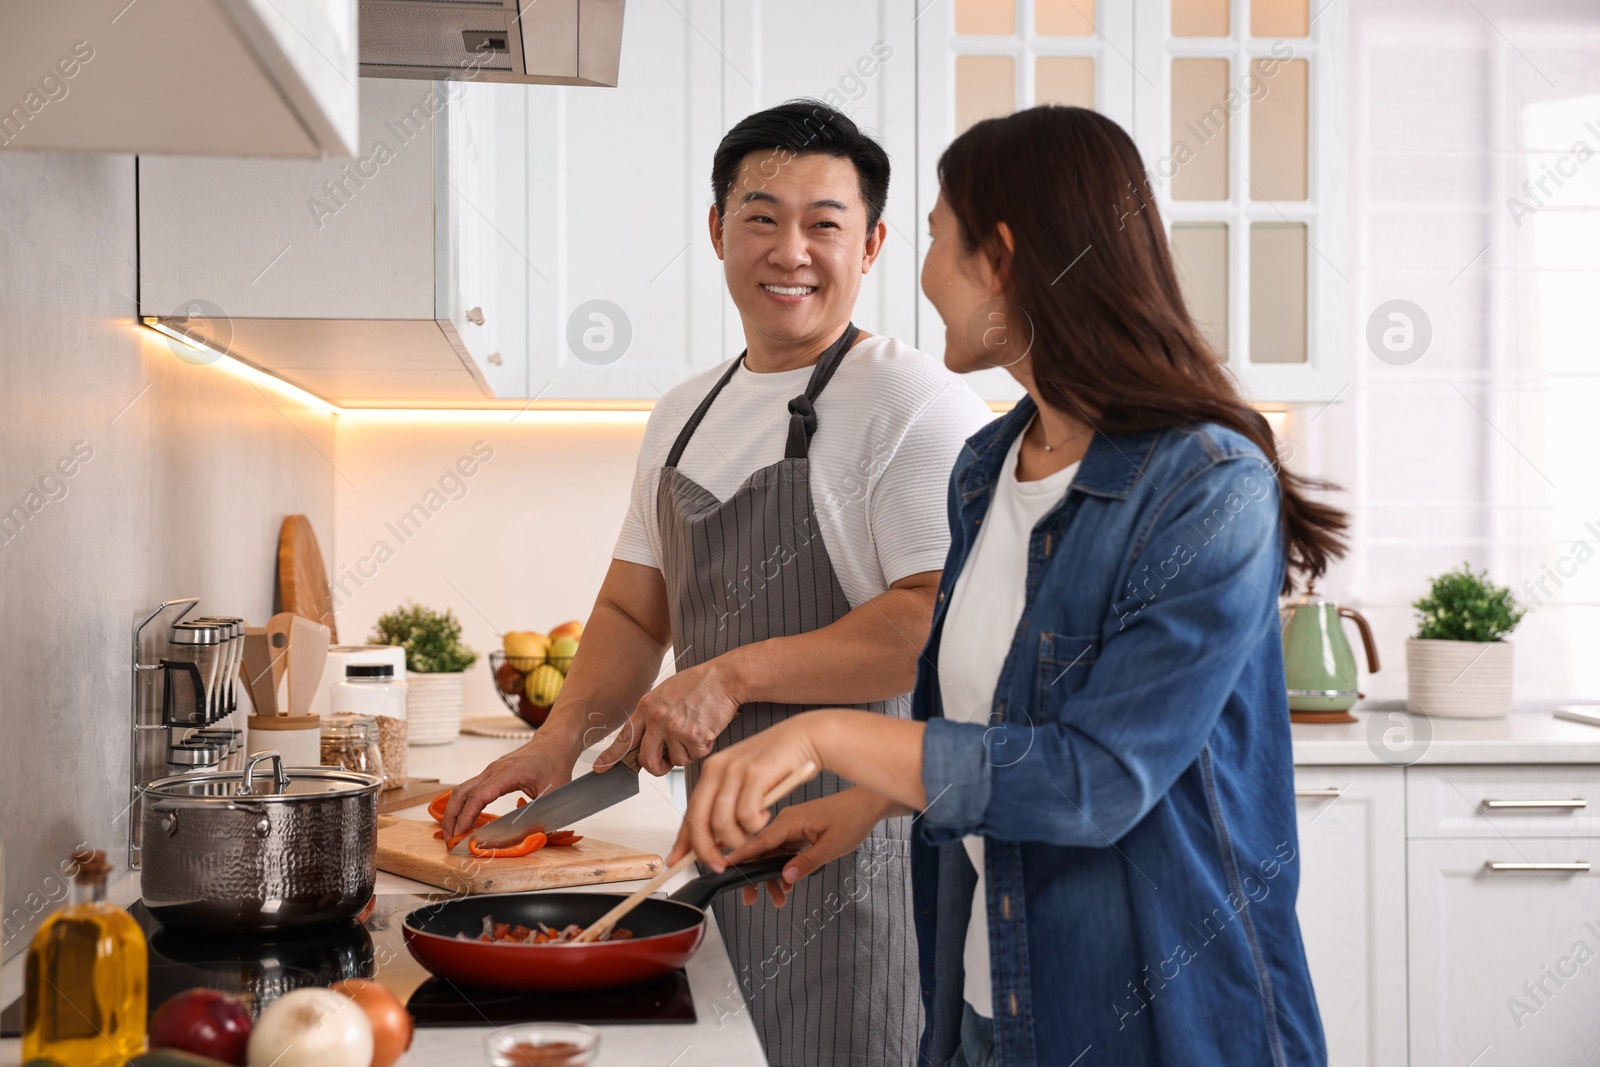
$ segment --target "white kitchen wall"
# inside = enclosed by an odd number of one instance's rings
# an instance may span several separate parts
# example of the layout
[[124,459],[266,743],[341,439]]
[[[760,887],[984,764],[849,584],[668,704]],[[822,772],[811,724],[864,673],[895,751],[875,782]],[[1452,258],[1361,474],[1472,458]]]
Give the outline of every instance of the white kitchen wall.
[[37,916],[54,909],[68,891],[58,867],[80,843],[105,849],[118,868],[126,862],[131,626],[164,599],[199,595],[203,612],[265,619],[273,609],[276,537],[283,515],[303,511],[320,531],[330,532],[333,510],[333,416],[219,364],[196,366],[178,359],[166,340],[136,323],[135,162],[131,156],[6,154],[0,161],[0,450],[0,599],[6,614],[0,664],[0,837],[5,849],[4,957],[24,948]]
[[491,685],[486,653],[499,648],[501,632],[517,629],[545,630],[570,618],[587,618],[625,513],[645,414],[529,412],[433,413],[394,418],[381,413],[342,413],[337,420],[337,518],[330,574],[341,640],[351,644],[366,639],[379,615],[409,599],[438,609],[453,608],[463,624],[466,643],[486,656],[470,669],[465,714],[470,717],[505,713]]
[[[1596,404],[1600,399],[1600,346],[1594,329],[1600,274],[1600,10],[1591,0],[1520,0],[1463,4],[1450,0],[1359,0],[1352,13],[1353,261],[1336,263],[1355,282],[1353,377],[1337,404],[1297,411],[1290,422],[1308,468],[1347,486],[1357,523],[1353,549],[1322,590],[1366,613],[1378,634],[1384,669],[1363,686],[1370,696],[1404,696],[1404,638],[1414,631],[1410,602],[1425,592],[1426,579],[1467,560],[1510,588],[1531,612],[1516,633],[1516,696],[1528,702],[1600,697],[1600,478],[1595,475]],[[1374,312],[1393,299],[1413,302],[1432,334],[1428,345],[1381,359],[1364,341]]]

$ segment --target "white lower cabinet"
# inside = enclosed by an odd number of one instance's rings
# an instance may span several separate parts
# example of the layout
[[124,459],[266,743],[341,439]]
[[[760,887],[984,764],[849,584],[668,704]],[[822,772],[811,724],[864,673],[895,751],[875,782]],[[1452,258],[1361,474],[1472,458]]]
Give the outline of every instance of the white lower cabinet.
[[1297,910],[1324,1029],[1331,1067],[1388,1067],[1406,1062],[1405,788],[1402,770],[1389,767],[1297,767],[1296,786],[1301,874]]
[[[1590,1065],[1600,1062],[1600,838],[1493,838],[1410,841],[1409,846],[1409,919],[1410,1063],[1502,1067]],[[1595,864],[1595,870],[1569,869],[1584,864]]]
[[1399,767],[1301,765],[1295,768],[1301,878],[1297,908],[1332,1067],[1437,1067],[1589,1067],[1600,1062],[1600,836],[1588,833],[1595,767],[1572,764]]

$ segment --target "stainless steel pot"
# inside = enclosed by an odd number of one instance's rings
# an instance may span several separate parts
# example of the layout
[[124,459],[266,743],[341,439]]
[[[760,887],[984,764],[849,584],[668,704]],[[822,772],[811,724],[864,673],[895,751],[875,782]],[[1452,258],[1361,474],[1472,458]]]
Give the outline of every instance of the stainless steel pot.
[[[372,896],[375,874],[378,777],[325,767],[284,768],[278,752],[264,751],[253,754],[242,772],[193,773],[159,779],[141,787],[141,889],[145,905],[163,925],[242,930],[274,930],[334,921],[356,915]],[[269,783],[258,781],[257,767],[269,759],[273,768]]]

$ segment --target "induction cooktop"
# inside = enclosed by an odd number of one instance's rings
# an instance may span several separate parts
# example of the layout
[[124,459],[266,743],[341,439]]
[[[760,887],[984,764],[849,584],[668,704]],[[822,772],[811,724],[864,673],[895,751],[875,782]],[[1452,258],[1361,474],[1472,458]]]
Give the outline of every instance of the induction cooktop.
[[[244,995],[256,1016],[272,1000],[297,987],[325,986],[345,978],[375,978],[404,1001],[419,1027],[479,1027],[527,1022],[575,1022],[595,1024],[660,1023],[694,1023],[697,1017],[687,975],[681,970],[655,982],[607,992],[533,995],[463,987],[432,976],[418,964],[405,947],[401,929],[405,915],[432,900],[421,896],[384,894],[375,898],[375,906],[365,922],[348,921],[274,935],[226,935],[211,931],[163,927],[140,902],[128,909],[146,934],[149,944],[149,1011],[153,1011],[174,993],[201,986]],[[20,1037],[23,1022],[20,997],[0,1013],[0,1037]]]

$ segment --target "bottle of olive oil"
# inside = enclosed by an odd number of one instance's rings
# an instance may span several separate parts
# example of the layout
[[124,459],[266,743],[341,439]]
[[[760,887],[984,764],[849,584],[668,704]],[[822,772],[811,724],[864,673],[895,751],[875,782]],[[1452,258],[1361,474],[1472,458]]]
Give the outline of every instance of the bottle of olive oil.
[[47,919],[34,936],[26,961],[22,1060],[46,1058],[67,1067],[119,1067],[145,1050],[147,1010],[147,948],[144,934],[129,913],[106,900],[106,886],[111,867],[102,851],[83,851],[72,854],[76,870],[71,902]]

